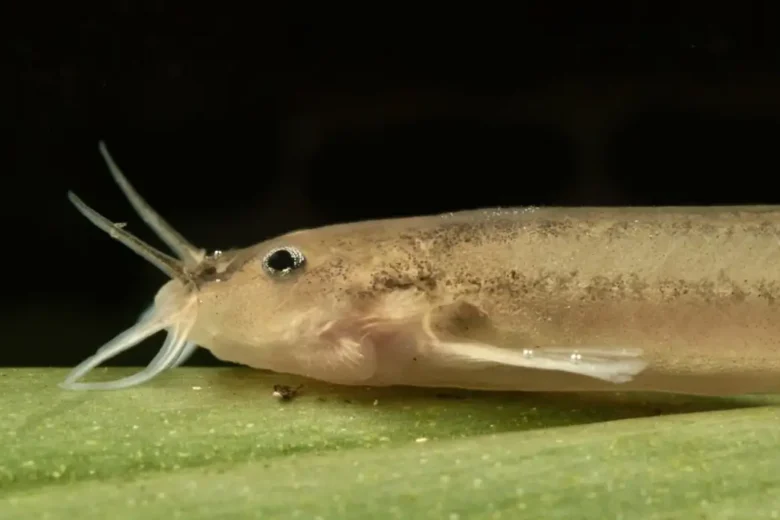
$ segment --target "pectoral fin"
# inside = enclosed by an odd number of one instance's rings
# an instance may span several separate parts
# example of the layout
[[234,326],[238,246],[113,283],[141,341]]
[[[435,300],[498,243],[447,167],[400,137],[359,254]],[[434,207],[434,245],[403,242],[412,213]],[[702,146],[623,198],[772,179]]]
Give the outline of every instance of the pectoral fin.
[[[429,349],[445,358],[465,360],[471,363],[497,364],[532,369],[561,371],[581,375],[615,383],[628,382],[647,367],[647,362],[642,358],[642,349],[574,346],[538,347],[530,348],[503,346],[519,338],[495,329],[487,313],[467,302],[455,302],[436,309],[423,318],[423,328],[430,341]],[[532,338],[521,338],[521,343],[530,342]],[[500,341],[502,346],[498,346],[493,341]]]
[[440,354],[466,360],[470,362],[505,365],[534,369],[562,371],[594,378],[614,383],[624,383],[630,381],[647,367],[647,363],[642,359],[640,350],[632,349],[616,349],[577,347],[542,347],[530,349],[512,349],[479,343],[466,343],[447,341],[437,341],[431,347]]

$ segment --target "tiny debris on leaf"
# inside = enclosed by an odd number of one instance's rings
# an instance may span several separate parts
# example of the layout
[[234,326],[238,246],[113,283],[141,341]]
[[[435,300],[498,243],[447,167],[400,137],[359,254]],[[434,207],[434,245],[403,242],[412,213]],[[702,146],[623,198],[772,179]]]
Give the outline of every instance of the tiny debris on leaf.
[[297,396],[299,392],[303,385],[293,388],[287,385],[274,385],[272,395],[278,399],[282,401],[287,401],[291,400]]

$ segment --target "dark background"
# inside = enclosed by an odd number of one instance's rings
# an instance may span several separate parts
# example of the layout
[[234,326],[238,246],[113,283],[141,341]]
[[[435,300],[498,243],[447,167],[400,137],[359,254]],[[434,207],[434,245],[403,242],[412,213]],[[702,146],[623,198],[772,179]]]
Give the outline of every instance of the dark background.
[[[7,136],[3,169],[4,291],[0,300],[0,365],[74,365],[135,320],[166,278],[154,268],[89,224],[65,199],[69,188],[113,221],[129,221],[129,230],[159,247],[159,242],[139,221],[111,179],[96,149],[100,138],[142,195],[192,242],[213,249],[247,245],[296,228],[367,218],[398,216],[502,205],[579,205],[780,203],[775,177],[780,169],[780,9],[771,2],[619,2],[597,5],[560,2],[509,3],[495,12],[469,3],[461,14],[450,4],[426,19],[419,8],[403,11],[396,3],[336,13],[296,4],[296,12],[276,13],[276,4],[248,3],[222,9],[219,4],[108,1],[93,5],[20,3],[2,18],[4,46],[0,109]],[[115,363],[146,364],[161,341],[160,336],[118,359]],[[200,351],[192,363],[214,363],[210,355]]]

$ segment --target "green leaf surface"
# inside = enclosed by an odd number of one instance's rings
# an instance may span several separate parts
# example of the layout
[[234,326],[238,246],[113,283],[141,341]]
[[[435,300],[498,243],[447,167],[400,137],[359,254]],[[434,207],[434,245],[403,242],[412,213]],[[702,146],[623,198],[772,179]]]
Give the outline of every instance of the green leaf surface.
[[[67,372],[59,369],[0,369],[0,518],[156,519],[187,518],[425,519],[508,518],[643,518],[780,518],[780,398],[765,396],[715,399],[657,394],[528,394],[392,388],[376,389],[335,387],[307,381],[296,399],[283,403],[271,396],[273,384],[298,385],[301,379],[241,368],[181,368],[138,388],[108,392],[71,392],[56,387]],[[112,379],[128,374],[128,369],[111,368],[97,371]]]

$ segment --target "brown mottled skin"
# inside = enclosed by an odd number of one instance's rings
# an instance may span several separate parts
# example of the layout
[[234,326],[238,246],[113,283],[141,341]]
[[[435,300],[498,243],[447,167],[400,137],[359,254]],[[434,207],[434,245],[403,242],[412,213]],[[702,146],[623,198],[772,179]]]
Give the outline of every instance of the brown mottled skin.
[[[469,211],[446,215],[345,224],[291,233],[244,250],[225,253],[215,264],[222,277],[203,283],[199,291],[198,321],[191,338],[221,358],[272,370],[296,373],[344,384],[396,384],[518,390],[647,390],[719,395],[780,390],[780,207],[714,207],[710,208],[537,208]],[[450,337],[487,342],[513,350],[537,346],[641,348],[650,367],[628,383],[617,385],[578,375],[501,366],[448,366],[418,346],[420,316],[437,308],[434,329]],[[360,343],[355,323],[369,315],[396,324],[372,339],[372,351],[340,349],[315,334],[328,322],[335,321],[331,339],[347,337]],[[287,278],[275,279],[263,271],[260,259],[269,249],[282,246],[296,246],[306,257],[305,267]]]

